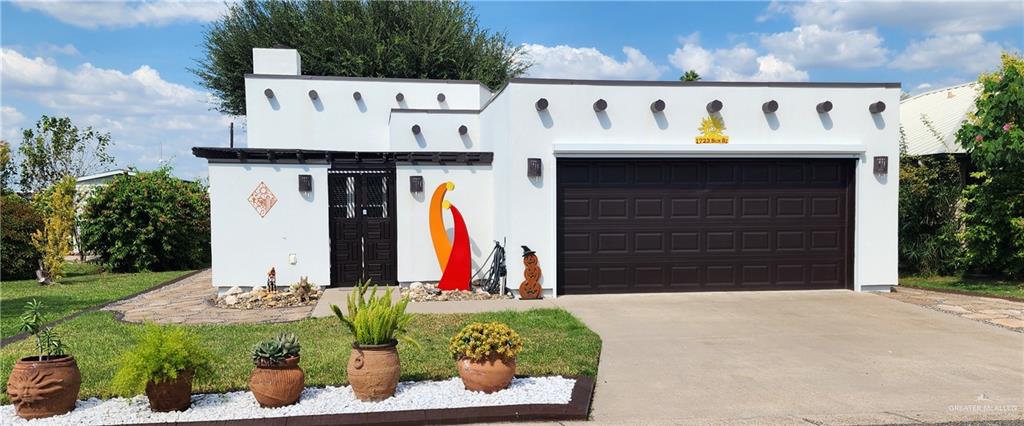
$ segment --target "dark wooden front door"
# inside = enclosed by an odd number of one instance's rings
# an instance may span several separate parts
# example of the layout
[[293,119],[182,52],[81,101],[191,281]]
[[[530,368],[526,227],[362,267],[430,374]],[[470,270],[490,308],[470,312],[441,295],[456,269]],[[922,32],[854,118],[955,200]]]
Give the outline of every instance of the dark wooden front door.
[[396,230],[395,213],[394,168],[378,169],[329,170],[329,228],[331,244],[331,286],[352,286],[361,281],[369,280],[381,284],[394,284],[397,279]]
[[562,159],[557,162],[558,221],[558,289],[560,293],[603,293],[850,288],[852,284],[853,236],[853,160],[831,159],[682,159],[660,160]]

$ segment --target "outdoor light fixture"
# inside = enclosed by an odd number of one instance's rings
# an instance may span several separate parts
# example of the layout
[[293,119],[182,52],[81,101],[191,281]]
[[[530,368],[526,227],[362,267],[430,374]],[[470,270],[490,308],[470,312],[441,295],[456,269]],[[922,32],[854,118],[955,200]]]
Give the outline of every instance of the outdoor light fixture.
[[458,129],[458,133],[461,135],[466,135],[468,132],[468,127],[464,125],[460,125]]
[[777,101],[771,100],[762,104],[762,111],[766,114],[775,113],[778,109],[779,105]]
[[309,96],[311,100],[315,101],[320,98],[316,90],[311,90],[308,92],[308,96]]
[[443,93],[438,93],[437,96],[437,100],[440,104],[441,103],[445,102],[446,98],[445,94]]
[[395,97],[396,101],[401,102],[404,100],[404,94],[402,93],[397,93]]
[[883,176],[888,174],[888,156],[875,156],[873,159],[873,171],[875,175]]
[[706,105],[706,109],[709,114],[713,114],[721,111],[723,107],[723,103],[717,99],[710,102]]
[[877,114],[882,112],[885,111],[886,107],[885,103],[881,101],[879,101],[869,105],[869,112],[872,114]]
[[599,99],[593,103],[593,108],[595,112],[600,112],[605,111],[608,105],[606,101],[603,99]]
[[666,104],[663,100],[659,99],[651,103],[650,108],[652,112],[657,113],[664,111]]
[[536,178],[542,176],[542,162],[540,158],[528,158],[528,165],[527,176],[530,178]]
[[298,188],[300,192],[312,192],[312,176],[308,174],[299,174],[298,177]]
[[833,105],[831,101],[823,101],[825,102],[818,103],[816,106],[816,111],[819,113],[827,113],[831,111],[833,107]]
[[359,91],[355,91],[354,93],[353,91],[353,99],[356,101],[360,101],[362,98],[362,96],[360,92]]
[[424,189],[424,183],[423,176],[410,176],[410,193],[422,193]]
[[545,98],[540,98],[536,101],[535,106],[538,111],[542,111],[547,109],[549,105],[549,101]]
[[419,125],[418,124],[411,126],[411,130],[413,134],[418,135],[421,133],[421,129]]
[[268,99],[273,98],[275,97],[273,90],[269,88],[268,88],[264,90],[264,94]]

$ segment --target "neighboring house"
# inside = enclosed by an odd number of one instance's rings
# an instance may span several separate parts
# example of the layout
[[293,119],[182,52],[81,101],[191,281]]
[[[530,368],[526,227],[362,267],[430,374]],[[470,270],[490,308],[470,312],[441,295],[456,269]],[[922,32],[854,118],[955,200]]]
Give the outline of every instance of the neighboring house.
[[[385,283],[439,280],[441,274],[428,227],[428,206],[435,188],[450,181],[455,187],[445,196],[465,216],[471,242],[474,271],[482,265],[495,241],[507,241],[509,286],[516,289],[524,272],[519,246],[537,251],[545,294],[846,288],[859,291],[886,290],[897,283],[897,222],[900,84],[893,83],[802,83],[619,81],[515,79],[496,94],[474,81],[449,81],[302,76],[299,54],[291,49],[254,49],[254,73],[245,76],[248,148],[195,147],[192,153],[208,160],[211,192],[213,285],[218,287],[263,285],[268,270],[275,266],[279,285],[308,275],[313,283],[349,286],[362,277]],[[451,211],[443,211],[449,228]]]
[[976,83],[968,83],[927,92],[908,98],[900,102],[900,112],[903,142],[906,148],[906,154],[913,156],[941,154],[965,154],[964,149],[956,142],[956,134],[970,114],[975,111],[975,102],[980,93],[980,86]]

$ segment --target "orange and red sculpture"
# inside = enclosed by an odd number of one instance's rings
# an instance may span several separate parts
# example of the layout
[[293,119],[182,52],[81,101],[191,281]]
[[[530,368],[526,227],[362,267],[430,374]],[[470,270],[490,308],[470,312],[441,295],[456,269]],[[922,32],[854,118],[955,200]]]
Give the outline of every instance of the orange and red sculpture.
[[[431,198],[429,216],[429,228],[435,252],[442,274],[438,289],[447,291],[452,290],[469,290],[470,286],[471,272],[470,242],[464,219],[458,209],[448,201],[444,199],[447,191],[454,190],[454,183],[446,182],[436,188]],[[451,211],[454,228],[454,239],[450,241],[444,225],[442,212],[446,209]]]

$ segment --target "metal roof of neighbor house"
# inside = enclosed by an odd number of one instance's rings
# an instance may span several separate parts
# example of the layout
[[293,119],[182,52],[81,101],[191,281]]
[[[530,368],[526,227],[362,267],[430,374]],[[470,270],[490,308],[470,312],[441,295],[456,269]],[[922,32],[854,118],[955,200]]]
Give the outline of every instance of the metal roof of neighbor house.
[[956,134],[970,113],[975,110],[975,101],[980,91],[978,83],[969,83],[945,88],[920,94],[901,101],[900,108],[901,125],[908,155],[926,155],[948,153],[965,153],[965,149],[956,142]]
[[131,170],[120,169],[116,169],[95,174],[78,177],[76,179],[76,184],[83,184],[93,180],[103,179],[108,177],[126,174],[132,176],[136,174],[136,172]]

